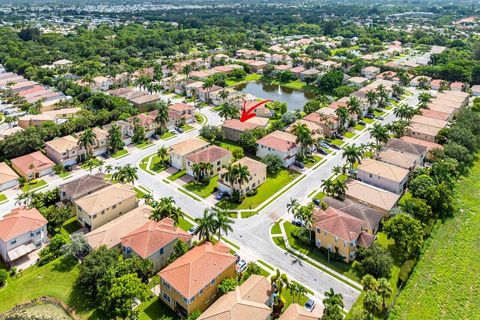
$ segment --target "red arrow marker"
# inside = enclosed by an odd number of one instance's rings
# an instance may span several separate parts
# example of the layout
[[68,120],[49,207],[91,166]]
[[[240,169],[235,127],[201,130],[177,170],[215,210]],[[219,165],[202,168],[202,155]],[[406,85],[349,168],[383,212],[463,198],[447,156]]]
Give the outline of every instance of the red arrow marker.
[[269,102],[271,102],[271,100],[264,100],[254,105],[247,110],[246,109],[246,101],[244,101],[244,106],[243,104],[242,112],[240,120],[242,122],[244,122],[251,118],[255,117],[255,115],[254,110],[258,107]]

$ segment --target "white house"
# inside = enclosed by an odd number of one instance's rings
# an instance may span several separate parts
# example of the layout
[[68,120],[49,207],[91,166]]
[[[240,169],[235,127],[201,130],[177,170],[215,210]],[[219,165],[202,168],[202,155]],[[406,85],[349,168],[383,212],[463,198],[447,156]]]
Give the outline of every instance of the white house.
[[262,158],[268,155],[274,155],[279,157],[282,161],[284,167],[288,167],[294,164],[298,150],[298,147],[296,143],[296,137],[292,134],[285,132],[277,130],[269,134],[262,138],[257,141],[257,151],[256,155],[261,158]]

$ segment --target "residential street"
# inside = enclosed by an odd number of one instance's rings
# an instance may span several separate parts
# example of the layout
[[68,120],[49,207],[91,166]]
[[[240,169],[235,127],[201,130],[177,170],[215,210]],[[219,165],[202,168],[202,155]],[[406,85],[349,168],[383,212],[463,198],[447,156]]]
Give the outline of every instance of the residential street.
[[[281,217],[288,219],[286,212],[286,206],[291,198],[297,198],[301,202],[306,200],[308,195],[318,189],[322,181],[331,175],[333,167],[343,164],[342,151],[338,151],[330,156],[323,164],[307,173],[305,178],[291,188],[283,195],[264,208],[256,215],[247,219],[237,219],[234,225],[234,232],[228,235],[230,239],[241,247],[240,254],[248,260],[253,259],[260,259],[288,274],[288,276],[315,291],[317,300],[321,300],[323,293],[331,288],[336,292],[343,295],[346,310],[348,311],[361,293],[349,285],[283,251],[272,242],[269,231],[272,224]],[[138,170],[138,184],[153,192],[154,198],[163,197],[173,197],[178,205],[189,215],[193,217],[200,217],[205,209],[210,208],[206,201],[198,201],[179,191],[174,183],[165,183],[159,175],[153,176],[142,170]],[[136,166],[144,158],[153,153],[162,145],[167,147],[180,141],[198,136],[198,128],[166,141],[160,140],[155,142],[155,146],[142,150],[133,147],[130,155],[120,159],[108,159],[104,164],[119,165],[130,164]],[[85,170],[81,170],[65,180],[59,179],[52,182],[42,191],[51,189],[66,182],[89,173]],[[217,113],[204,108],[201,112],[207,117],[207,124],[220,125],[221,121]],[[370,141],[370,133],[365,129],[360,135],[350,142],[358,145]],[[1,215],[8,213],[15,205],[14,197],[10,197],[9,201],[0,206]],[[416,93],[405,102],[414,107],[418,99],[418,91],[411,89]],[[396,119],[391,111],[382,122],[386,124]]]

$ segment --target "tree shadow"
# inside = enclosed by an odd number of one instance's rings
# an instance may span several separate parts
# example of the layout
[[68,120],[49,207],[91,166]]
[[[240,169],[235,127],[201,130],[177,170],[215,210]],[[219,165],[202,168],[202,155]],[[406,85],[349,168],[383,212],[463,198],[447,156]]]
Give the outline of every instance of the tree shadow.
[[54,265],[53,269],[54,271],[63,272],[70,272],[78,263],[77,259],[73,256],[67,255],[68,256],[64,256]]

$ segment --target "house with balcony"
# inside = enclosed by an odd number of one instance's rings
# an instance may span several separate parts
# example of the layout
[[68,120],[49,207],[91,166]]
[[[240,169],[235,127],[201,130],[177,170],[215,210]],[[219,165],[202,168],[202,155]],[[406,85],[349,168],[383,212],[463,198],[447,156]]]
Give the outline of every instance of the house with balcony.
[[256,156],[262,158],[268,155],[274,155],[279,157],[282,161],[283,166],[287,168],[294,164],[299,148],[296,142],[296,137],[292,134],[285,132],[277,130],[265,136],[257,141],[257,149]]
[[46,156],[50,159],[57,164],[60,164],[64,166],[70,165],[74,165],[80,161],[85,155],[85,150],[78,145],[78,140],[71,135],[66,136],[54,139],[45,143],[46,147]]

